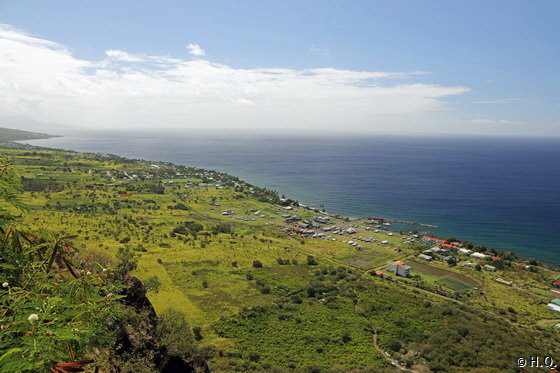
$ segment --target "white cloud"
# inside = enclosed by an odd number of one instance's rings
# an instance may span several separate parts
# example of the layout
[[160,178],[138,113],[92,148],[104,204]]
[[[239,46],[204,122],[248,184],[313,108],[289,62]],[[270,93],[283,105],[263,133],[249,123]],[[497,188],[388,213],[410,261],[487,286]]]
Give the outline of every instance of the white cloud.
[[513,120],[503,119],[496,119],[482,118],[478,118],[473,120],[473,123],[480,124],[501,125],[521,125],[525,124],[525,122]]
[[105,52],[107,57],[117,60],[121,61],[130,62],[141,62],[145,61],[145,59],[141,57],[133,55],[121,50],[108,50]]
[[194,43],[189,43],[187,46],[187,48],[189,52],[189,54],[197,57],[201,57],[205,55],[206,54],[205,52],[198,44]]
[[503,99],[483,100],[478,101],[474,101],[474,103],[481,104],[507,104],[512,103],[519,100],[520,99],[514,98],[503,98]]
[[[132,54],[121,50],[107,49],[105,58],[99,61],[90,61],[77,58],[65,47],[57,43],[32,36],[6,25],[0,25],[0,115],[24,115],[46,122],[98,127],[166,126],[171,127],[272,127],[292,129],[325,129],[348,128],[368,130],[389,127],[393,124],[412,128],[422,122],[430,122],[432,113],[447,108],[444,98],[468,92],[468,88],[460,86],[445,86],[413,82],[422,72],[395,72],[359,71],[331,68],[302,69],[276,68],[237,68],[203,59],[185,59],[145,54]],[[189,44],[192,55],[202,56],[203,52],[197,44]]]

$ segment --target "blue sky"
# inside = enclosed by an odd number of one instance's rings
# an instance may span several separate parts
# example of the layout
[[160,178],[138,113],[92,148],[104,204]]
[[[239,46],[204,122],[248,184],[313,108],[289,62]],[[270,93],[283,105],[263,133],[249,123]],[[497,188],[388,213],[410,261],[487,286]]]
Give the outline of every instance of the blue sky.
[[[130,98],[157,96],[158,107],[165,106],[165,113],[157,113],[166,127],[232,126],[324,129],[351,128],[362,131],[394,130],[404,132],[496,133],[530,135],[560,135],[560,75],[558,71],[560,64],[560,1],[258,1],[92,1],[0,1],[0,21],[10,42],[3,48],[16,50],[14,32],[41,40],[28,40],[18,57],[40,64],[47,58],[57,62],[59,58],[43,51],[30,51],[30,45],[66,52],[56,83],[83,79],[83,85],[44,90],[56,84],[47,80],[35,88],[30,82],[18,92],[4,92],[14,97],[21,97],[21,102],[0,103],[0,115],[20,115],[72,125],[103,126],[151,125],[156,115],[144,120],[126,115],[134,108]],[[107,86],[120,93],[109,100],[87,98],[88,104],[75,98],[95,82],[98,95],[107,95]],[[18,87],[24,86],[18,79],[27,75],[21,68],[6,67],[3,79]],[[281,77],[273,84],[262,80],[271,75],[270,68],[282,69]],[[174,58],[164,69],[147,56]],[[47,107],[62,103],[73,109],[62,115]],[[78,114],[91,109],[93,118],[82,122]],[[204,54],[189,53],[188,44],[196,45]],[[52,64],[46,63],[44,79],[51,78]],[[94,71],[103,72],[104,80],[90,78]],[[386,75],[359,76],[360,72],[382,72]],[[225,112],[223,116],[209,114],[209,107]],[[113,116],[93,113],[102,106]],[[144,56],[136,59],[108,51],[119,51],[131,56]],[[133,70],[135,86],[125,74]],[[302,92],[302,96],[290,99],[290,92]],[[185,84],[180,87],[170,84],[178,79]],[[148,90],[162,83],[160,91]],[[225,103],[237,102],[242,109]],[[196,97],[184,93],[197,91]]]

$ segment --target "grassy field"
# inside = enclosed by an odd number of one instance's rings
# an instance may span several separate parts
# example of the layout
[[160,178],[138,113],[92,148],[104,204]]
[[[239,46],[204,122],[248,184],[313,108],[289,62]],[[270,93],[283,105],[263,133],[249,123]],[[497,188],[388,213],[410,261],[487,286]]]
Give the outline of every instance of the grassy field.
[[[169,308],[184,313],[192,327],[201,327],[198,346],[206,352],[212,371],[348,371],[354,368],[392,371],[391,358],[420,372],[427,369],[457,371],[480,367],[496,368],[500,371],[515,371],[514,354],[560,349],[560,337],[553,327],[558,315],[545,306],[551,298],[548,283],[560,274],[541,265],[533,272],[508,265],[493,273],[457,266],[451,267],[440,261],[425,263],[410,259],[428,246],[412,235],[375,231],[363,222],[331,217],[330,222],[304,228],[327,237],[302,233],[300,225],[324,214],[293,205],[287,209],[286,203],[273,193],[247,184],[233,177],[209,171],[163,163],[133,161],[111,156],[31,149],[3,149],[3,153],[11,157],[25,189],[24,200],[30,210],[20,218],[30,229],[75,235],[76,245],[84,254],[101,263],[112,263],[118,250],[131,250],[139,261],[134,274],[147,283],[158,283],[149,291],[149,297],[158,314]],[[384,280],[369,275],[372,269],[384,267],[388,260],[405,259],[419,278]],[[342,232],[352,226],[358,231],[354,234],[323,231],[324,226],[335,226]],[[496,278],[511,280],[514,286],[498,284]],[[454,362],[448,359],[451,350],[459,357]],[[436,292],[445,288],[447,298]],[[294,214],[299,220],[286,222]],[[224,215],[224,210],[231,210],[234,215]]]

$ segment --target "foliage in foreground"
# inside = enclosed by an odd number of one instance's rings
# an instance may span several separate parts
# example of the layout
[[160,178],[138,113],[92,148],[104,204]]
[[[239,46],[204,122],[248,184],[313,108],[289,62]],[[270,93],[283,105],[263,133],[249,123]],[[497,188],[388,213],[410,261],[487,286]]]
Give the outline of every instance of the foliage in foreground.
[[2,285],[0,292],[0,314],[1,318],[0,351],[0,364],[3,372],[31,370],[63,361],[75,361],[83,358],[92,348],[108,344],[114,336],[114,326],[119,317],[119,312],[116,300],[120,297],[116,294],[122,288],[103,267],[94,272],[77,270],[70,262],[71,246],[67,238],[56,238],[45,236],[37,236],[18,230],[12,226],[6,226],[0,230],[0,281]]

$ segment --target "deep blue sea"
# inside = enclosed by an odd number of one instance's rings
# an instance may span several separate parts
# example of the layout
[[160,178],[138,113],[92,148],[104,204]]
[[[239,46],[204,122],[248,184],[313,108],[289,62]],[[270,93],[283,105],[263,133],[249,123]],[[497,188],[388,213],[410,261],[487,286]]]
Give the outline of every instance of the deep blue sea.
[[262,135],[214,130],[210,132],[199,131],[183,132],[85,132],[52,139],[27,141],[31,144],[82,151],[111,153],[127,157],[166,161],[227,172],[259,186],[271,188],[303,203],[318,207],[323,204],[327,211],[353,217],[364,216],[378,216],[439,226],[433,233],[443,237],[453,236],[495,248],[512,250],[524,256],[560,266],[560,139],[511,138],[459,136],[439,137],[416,137],[373,135],[363,137],[341,136],[335,137],[311,136],[299,137]]

